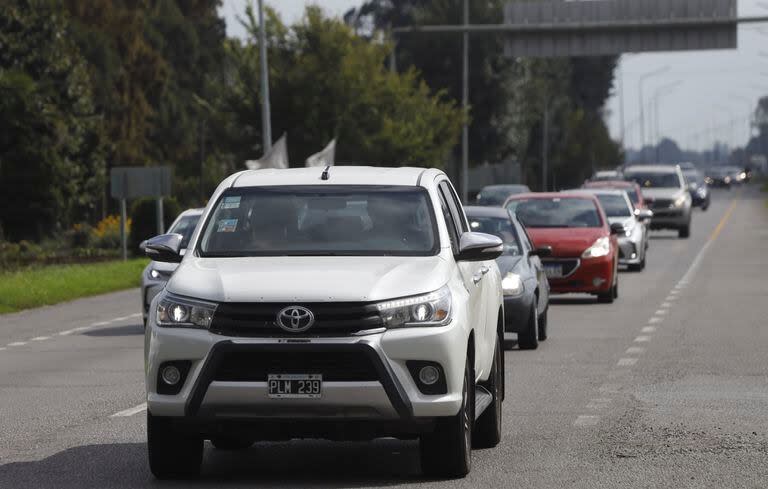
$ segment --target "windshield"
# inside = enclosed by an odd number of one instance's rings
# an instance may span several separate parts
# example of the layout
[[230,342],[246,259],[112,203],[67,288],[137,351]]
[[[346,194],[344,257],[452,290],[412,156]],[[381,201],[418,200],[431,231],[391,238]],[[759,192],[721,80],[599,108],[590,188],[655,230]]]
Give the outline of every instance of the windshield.
[[682,187],[682,182],[680,182],[679,176],[675,173],[634,172],[627,175],[627,180],[634,181],[644,188],[678,188]]
[[500,238],[504,244],[504,255],[511,256],[517,256],[522,255],[520,242],[514,225],[509,218],[491,217],[477,217],[470,215],[468,217],[471,231],[484,233],[494,235]]
[[626,193],[633,205],[636,207],[639,205],[640,199],[638,192],[634,189],[628,189],[627,188]]
[[477,197],[477,204],[483,206],[502,206],[510,196],[523,193],[526,193],[530,191],[528,187],[520,185],[519,186],[492,187],[481,190]]
[[626,199],[622,196],[606,194],[598,194],[596,196],[600,202],[605,212],[608,217],[632,217],[632,212],[627,203]]
[[182,217],[175,222],[168,232],[182,235],[183,237],[180,247],[182,249],[186,249],[188,245],[196,226],[198,223],[200,218],[199,214],[194,216],[188,216]]
[[684,172],[684,176],[688,184],[689,183],[694,183],[698,184],[703,183],[703,177],[700,172],[696,171],[697,170],[693,170],[691,171],[686,171]]
[[517,214],[518,219],[528,228],[579,228],[602,227],[602,222],[597,208],[592,200],[577,198],[539,198],[537,199],[515,200],[510,202],[507,208]]
[[204,228],[199,249],[201,256],[233,257],[242,256],[424,256],[437,254],[439,246],[438,236],[429,197],[425,190],[413,187],[337,186],[297,186],[293,187],[262,187],[229,189],[221,196]]

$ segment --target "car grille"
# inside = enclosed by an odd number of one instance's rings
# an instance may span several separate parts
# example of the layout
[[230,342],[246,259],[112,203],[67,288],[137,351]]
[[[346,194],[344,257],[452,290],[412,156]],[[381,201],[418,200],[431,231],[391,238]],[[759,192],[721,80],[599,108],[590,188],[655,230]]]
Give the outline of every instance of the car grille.
[[577,259],[548,259],[543,261],[544,264],[558,264],[562,266],[563,278],[567,277],[574,273],[578,267],[581,262]]
[[350,382],[361,381],[375,381],[379,379],[376,369],[369,357],[364,352],[360,351],[286,352],[258,352],[240,351],[238,352],[229,352],[221,357],[215,371],[213,380],[218,381],[241,382],[266,382],[268,374],[321,374],[324,381]]
[[210,330],[215,333],[229,336],[246,337],[291,337],[297,334],[285,331],[278,326],[276,321],[277,315],[284,308],[296,305],[308,308],[314,315],[316,323],[308,330],[300,335],[306,337],[329,336],[345,336],[361,331],[384,327],[375,304],[367,303],[318,303],[300,304],[278,303],[223,303],[218,306],[213,318]]
[[672,205],[674,201],[670,199],[656,199],[652,201],[651,200],[650,205],[651,209],[664,209],[668,208]]

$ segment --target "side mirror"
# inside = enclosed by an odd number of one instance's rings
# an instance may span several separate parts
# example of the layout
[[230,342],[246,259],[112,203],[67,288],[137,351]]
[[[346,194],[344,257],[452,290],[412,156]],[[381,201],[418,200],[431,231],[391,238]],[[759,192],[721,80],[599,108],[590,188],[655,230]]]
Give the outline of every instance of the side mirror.
[[652,211],[648,209],[636,209],[635,214],[638,220],[643,221],[643,222],[651,220],[653,217],[653,211]]
[[143,240],[139,245],[139,250],[143,253],[145,253],[146,250],[147,240]]
[[528,256],[537,256],[543,258],[551,257],[553,253],[553,250],[551,246],[545,246],[530,251]]
[[181,246],[183,236],[179,234],[167,234],[154,237],[144,242],[144,253],[151,259],[159,262],[178,263],[182,261]]
[[502,240],[496,236],[482,233],[470,232],[465,232],[460,239],[459,252],[456,257],[456,261],[471,261],[469,262],[479,261],[494,260],[503,254],[504,249]]
[[610,230],[611,234],[615,235],[619,235],[624,233],[625,231],[624,227],[622,223],[614,223],[610,225]]

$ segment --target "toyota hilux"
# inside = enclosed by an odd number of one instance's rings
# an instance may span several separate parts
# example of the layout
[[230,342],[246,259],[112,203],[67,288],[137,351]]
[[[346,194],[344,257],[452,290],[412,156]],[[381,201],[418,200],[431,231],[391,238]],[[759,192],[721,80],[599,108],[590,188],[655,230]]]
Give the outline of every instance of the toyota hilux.
[[444,173],[435,169],[333,167],[302,169],[245,171],[226,178],[213,194],[183,256],[179,253],[182,237],[171,233],[147,241],[145,253],[156,262],[181,262],[166,286],[152,301],[145,338],[148,453],[151,471],[157,478],[188,478],[199,474],[206,439],[217,449],[245,449],[256,441],[322,438],[333,440],[367,440],[382,437],[419,440],[421,466],[427,476],[462,477],[471,470],[471,447],[492,447],[500,442],[504,376],[503,338],[504,318],[501,275],[494,261],[504,251],[500,238],[471,231],[455,190]]

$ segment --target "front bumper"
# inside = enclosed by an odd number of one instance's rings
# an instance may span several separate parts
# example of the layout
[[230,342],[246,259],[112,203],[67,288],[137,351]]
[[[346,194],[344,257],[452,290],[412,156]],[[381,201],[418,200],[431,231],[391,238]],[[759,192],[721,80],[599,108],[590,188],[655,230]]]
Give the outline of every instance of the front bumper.
[[[152,415],[201,421],[210,420],[260,420],[371,421],[375,422],[421,420],[454,415],[459,411],[468,338],[464,329],[454,322],[444,327],[394,330],[358,337],[322,338],[244,338],[224,337],[206,331],[157,327],[151,317],[146,335],[146,381],[148,410]],[[274,399],[268,397],[266,378],[233,381],[221,380],[218,368],[227,355],[239,352],[256,359],[267,352],[280,354],[301,353],[309,356],[317,352],[343,355],[352,351],[364,355],[375,370],[375,377],[363,380],[339,381],[324,381],[320,399]],[[407,366],[409,360],[435,362],[441,366],[446,382],[447,393],[436,395],[425,395],[419,389]],[[191,366],[179,394],[158,394],[158,372],[161,365],[170,361],[189,361]],[[264,365],[266,372],[277,374],[289,372],[271,371],[269,365]],[[307,373],[321,373],[308,364]]]
[[578,265],[567,276],[560,278],[549,278],[551,292],[556,294],[573,293],[585,293],[596,294],[608,292],[613,285],[614,279],[614,255],[609,254],[605,257],[590,259],[571,259],[578,261]]
[[619,249],[619,265],[636,265],[641,263],[644,256],[643,232],[640,230],[634,233],[632,237],[622,237],[618,239]]
[[654,215],[651,221],[651,229],[677,229],[685,227],[690,223],[690,209],[680,208],[682,209],[668,208],[659,209],[653,208]]

